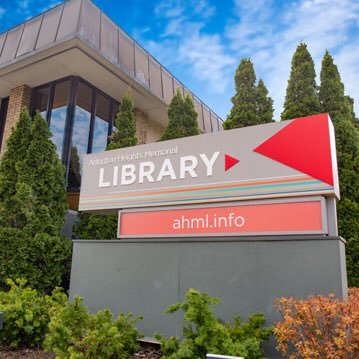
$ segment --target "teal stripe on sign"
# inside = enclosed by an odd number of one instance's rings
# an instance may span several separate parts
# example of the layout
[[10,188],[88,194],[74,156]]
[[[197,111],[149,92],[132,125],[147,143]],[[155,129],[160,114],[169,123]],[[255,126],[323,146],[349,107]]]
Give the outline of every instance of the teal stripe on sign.
[[[147,204],[145,205],[154,204],[163,204],[170,203],[174,201],[179,202],[186,202],[193,201],[193,198],[189,199],[183,199],[167,200],[148,202],[137,202],[136,205]],[[248,195],[235,195],[229,196],[230,195],[226,196],[213,197],[201,198],[197,198],[197,200],[208,200],[228,198],[235,198],[248,197]],[[90,206],[86,207],[87,210],[92,209],[96,209],[96,207],[103,206],[102,204],[91,204]],[[286,193],[284,192],[269,192],[265,194],[268,195],[276,195]],[[118,204],[116,203],[112,203],[114,204],[109,204],[106,206],[113,208],[118,208]],[[133,205],[133,203],[129,202],[125,202],[119,201],[119,204],[124,205]],[[318,191],[318,189],[314,189],[312,190],[307,190],[308,193]],[[324,187],[326,188],[321,188],[324,190],[332,190],[332,187]],[[296,190],[289,192],[292,193],[298,193],[303,191],[301,190],[294,191]]]
[[[170,196],[174,198],[179,198],[184,196],[193,195],[203,195],[225,193],[237,191],[245,191],[249,189],[259,189],[264,190],[274,188],[278,188],[282,187],[283,192],[287,187],[300,186],[306,186],[315,184],[320,185],[324,185],[321,181],[315,180],[311,180],[309,181],[303,181],[294,183],[276,184],[258,185],[254,186],[238,187],[219,189],[202,190],[194,191],[189,191],[177,193],[172,192],[163,194],[150,194],[139,196],[126,197],[126,199],[134,199],[138,200],[142,199],[159,198],[165,198]],[[98,199],[82,200],[81,203],[110,202],[118,201],[121,200],[121,196],[116,198]],[[249,195],[254,196],[258,194],[264,194],[262,193],[250,193]],[[298,190],[299,192],[306,189],[305,188]]]

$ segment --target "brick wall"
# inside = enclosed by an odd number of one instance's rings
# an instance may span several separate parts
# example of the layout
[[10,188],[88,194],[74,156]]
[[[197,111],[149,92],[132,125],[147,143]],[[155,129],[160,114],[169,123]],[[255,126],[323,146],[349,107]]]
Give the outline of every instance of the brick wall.
[[6,149],[6,142],[10,135],[12,129],[16,124],[19,118],[21,109],[24,107],[29,107],[31,98],[31,88],[26,85],[22,85],[15,88],[10,91],[8,109],[4,128],[3,139],[3,143],[1,147],[1,155]]
[[136,120],[136,135],[138,140],[138,144],[143,144],[147,143],[147,136],[148,122],[148,118],[146,114],[138,108],[134,108],[134,112]]

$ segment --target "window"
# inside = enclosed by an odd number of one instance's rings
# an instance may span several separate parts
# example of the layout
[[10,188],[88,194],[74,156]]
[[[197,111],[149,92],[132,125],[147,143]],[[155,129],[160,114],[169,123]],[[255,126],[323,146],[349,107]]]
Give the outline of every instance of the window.
[[88,153],[88,148],[92,108],[93,96],[93,89],[80,81],[78,88],[77,95],[77,100],[73,124],[72,135],[70,149],[70,159],[68,179],[68,187],[70,192],[77,192],[80,190],[81,180],[81,167],[83,155]]
[[93,137],[92,148],[91,152],[93,153],[103,151],[105,150],[107,145],[109,133],[110,111],[110,100],[102,95],[98,94],[96,98],[96,113],[94,125]]
[[33,108],[41,113],[42,117],[46,119],[49,99],[50,95],[50,86],[48,86],[41,88],[37,89],[34,93]]
[[34,113],[37,109],[48,122],[52,133],[52,139],[57,149],[59,156],[67,167],[68,191],[70,192],[72,204],[70,208],[75,209],[73,205],[76,201],[81,183],[81,165],[83,155],[87,153],[102,151],[106,149],[108,138],[112,131],[113,125],[114,112],[118,107],[118,102],[104,94],[99,90],[88,83],[76,77],[69,77],[71,78],[61,79],[34,89],[33,88],[32,107]]
[[52,134],[52,140],[56,146],[57,152],[60,158],[62,158],[63,145],[64,141],[64,136],[66,121],[67,112],[69,101],[71,84],[71,80],[65,80],[67,81],[60,82],[55,85],[50,120],[50,130]]
[[1,100],[0,109],[0,151],[1,149],[3,136],[4,128],[5,123],[7,114],[9,99],[10,98],[4,98]]

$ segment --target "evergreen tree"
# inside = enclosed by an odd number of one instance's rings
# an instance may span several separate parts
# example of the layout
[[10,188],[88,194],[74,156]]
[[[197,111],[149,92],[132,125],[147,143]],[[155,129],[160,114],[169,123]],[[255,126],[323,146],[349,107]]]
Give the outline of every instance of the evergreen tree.
[[21,111],[19,120],[16,127],[12,129],[12,133],[7,142],[7,149],[1,158],[0,167],[0,225],[13,227],[16,223],[12,223],[12,218],[14,214],[13,207],[13,198],[17,192],[16,185],[18,181],[18,172],[16,168],[17,165],[24,160],[26,153],[31,141],[31,128],[32,120],[27,109],[23,108]]
[[223,125],[225,129],[231,129],[267,123],[273,121],[273,100],[268,95],[268,91],[262,79],[259,80],[258,85],[256,85],[256,77],[252,61],[249,59],[242,59],[236,71],[235,78],[235,87],[236,93],[231,100],[233,104],[230,115],[227,118]]
[[257,107],[258,92],[256,85],[256,77],[252,61],[246,58],[242,59],[236,71],[235,78],[235,88],[236,94],[232,97],[231,102],[234,103],[230,113],[223,125],[225,130],[255,125],[260,124],[260,118],[258,114]]
[[259,123],[268,123],[273,122],[273,115],[274,111],[273,106],[273,102],[272,98],[268,96],[268,91],[262,79],[260,79],[257,86],[257,110],[259,118]]
[[65,189],[65,170],[57,156],[55,146],[51,140],[51,135],[45,120],[37,113],[33,121],[29,116],[28,111],[24,109],[8,141],[7,150],[4,154],[0,164],[0,219],[1,223],[0,234],[0,263],[2,264],[0,274],[0,283],[9,277],[13,279],[21,277],[27,279],[35,285],[37,289],[49,291],[60,284],[64,279],[68,277],[71,258],[71,242],[66,238],[61,238],[60,234],[64,221],[67,207]]
[[108,146],[107,145],[107,150],[111,150],[115,149],[128,147],[137,145],[136,130],[136,125],[135,116],[133,110],[133,99],[129,90],[122,98],[118,113],[116,114],[115,123],[115,128],[110,138],[110,142]]
[[18,172],[18,188],[27,188],[31,194],[30,198],[32,209],[26,226],[32,227],[33,235],[40,232],[46,233],[52,235],[59,235],[64,224],[67,206],[65,187],[65,168],[60,161],[56,152],[56,147],[51,139],[51,133],[46,122],[39,113],[36,113],[31,129],[31,142],[25,156],[24,160],[17,166]]
[[[133,110],[133,99],[129,91],[122,97],[122,98],[118,113],[116,114],[115,123],[115,129],[110,138],[110,142],[106,150],[110,150],[134,146],[137,145],[135,116]],[[79,212],[79,220],[73,229],[73,237],[81,239],[116,239],[117,235],[117,214],[103,215],[96,215],[85,212]]]
[[178,89],[175,95],[174,95],[168,108],[168,117],[169,121],[166,129],[160,140],[161,141],[197,135],[200,134],[197,119],[197,114],[195,110],[193,100],[187,93],[184,99],[182,95]]
[[291,72],[287,87],[286,96],[284,106],[284,110],[281,115],[281,119],[285,120],[314,115],[320,112],[320,105],[318,95],[318,91],[315,79],[316,75],[313,61],[306,44],[300,42],[292,59]]
[[341,198],[338,204],[338,216],[339,234],[347,240],[347,257],[348,277],[349,285],[355,286],[359,286],[359,274],[355,250],[358,246],[359,228],[359,131],[356,125],[357,120],[354,113],[352,99],[344,94],[344,85],[341,81],[340,75],[337,67],[334,63],[332,56],[326,51],[322,63],[322,67],[320,76],[321,82],[319,97],[321,102],[322,112],[329,113],[330,117],[332,118],[336,133],[336,140]]

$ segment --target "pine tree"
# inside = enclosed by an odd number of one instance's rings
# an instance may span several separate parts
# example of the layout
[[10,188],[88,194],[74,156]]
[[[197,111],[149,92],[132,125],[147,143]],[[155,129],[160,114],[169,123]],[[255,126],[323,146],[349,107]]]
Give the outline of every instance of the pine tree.
[[300,42],[292,59],[291,72],[287,87],[286,96],[284,106],[284,110],[281,115],[281,119],[284,120],[292,119],[316,114],[320,112],[320,105],[318,95],[318,91],[315,79],[316,75],[313,61],[306,44]]
[[[110,150],[134,146],[137,145],[135,116],[133,110],[133,99],[129,90],[122,98],[118,113],[116,114],[115,123],[115,129],[110,138],[110,142],[107,147],[107,150]],[[117,214],[103,215],[96,215],[85,212],[81,212],[79,215],[79,220],[73,229],[74,237],[81,239],[116,239],[117,223],[118,219]]]
[[259,123],[268,123],[273,122],[273,115],[274,111],[273,106],[273,102],[272,98],[268,96],[268,91],[262,79],[260,79],[257,86],[257,110],[259,118]]
[[347,257],[348,277],[349,285],[355,286],[359,286],[359,274],[355,250],[358,246],[359,230],[359,225],[358,221],[359,215],[359,131],[356,125],[357,120],[354,113],[352,99],[344,94],[344,85],[341,81],[340,75],[337,67],[334,63],[332,56],[326,51],[322,63],[322,67],[320,76],[321,82],[319,97],[321,102],[322,112],[329,113],[330,117],[332,118],[336,133],[336,140],[341,198],[338,204],[338,216],[339,234],[347,240]]
[[16,185],[18,181],[18,172],[16,168],[19,162],[23,161],[31,141],[31,128],[32,120],[27,109],[23,108],[21,111],[19,120],[16,127],[12,129],[12,133],[7,142],[7,149],[1,158],[0,167],[0,226],[15,226],[15,223],[11,223],[14,214],[13,207],[13,197],[17,193]]
[[260,123],[260,118],[258,114],[257,107],[258,92],[256,85],[256,77],[252,61],[246,58],[242,59],[236,71],[235,78],[235,89],[236,93],[231,99],[233,106],[229,115],[223,125],[226,130],[230,129],[256,125]]
[[168,117],[169,121],[166,129],[160,140],[161,141],[185,137],[197,135],[200,134],[197,119],[197,114],[194,108],[193,100],[187,93],[184,99],[179,90],[177,90],[170,103],[168,109]]

